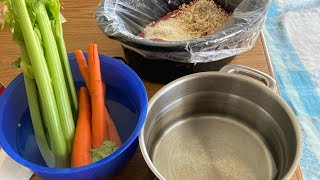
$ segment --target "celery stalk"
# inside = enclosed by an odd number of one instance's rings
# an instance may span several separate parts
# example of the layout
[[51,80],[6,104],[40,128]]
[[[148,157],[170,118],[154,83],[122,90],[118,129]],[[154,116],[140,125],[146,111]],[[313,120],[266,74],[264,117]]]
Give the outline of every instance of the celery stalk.
[[20,44],[21,56],[21,60],[20,67],[21,67],[23,71],[25,87],[27,95],[30,113],[34,130],[35,135],[39,149],[48,167],[55,167],[55,158],[53,153],[51,150],[48,142],[46,136],[39,107],[39,101],[37,93],[37,88],[36,83],[25,70],[29,65],[30,67],[30,61],[24,44],[22,43]]
[[75,126],[67,89],[66,82],[63,75],[64,75],[61,64],[60,60],[59,53],[55,39],[51,28],[51,24],[44,3],[41,2],[36,4],[33,8],[33,12],[35,12],[37,21],[42,37],[45,55],[48,67],[51,77],[52,83],[60,119],[60,123],[62,128],[68,151],[71,153],[74,134],[75,130]]
[[[47,122],[48,117],[46,117],[47,113],[41,113],[44,132],[47,140],[47,142],[49,145],[50,149],[51,149],[53,145],[51,140],[50,139],[49,135],[48,120]],[[43,104],[40,96],[38,92],[38,100],[40,108],[40,112],[45,112],[45,108]]]
[[[39,106],[40,104],[40,110],[43,120],[44,128],[44,132],[45,130],[47,140],[50,145],[50,147],[53,147],[52,141],[50,140],[48,122],[48,116],[47,118],[48,113],[44,113],[46,108],[45,107],[43,103],[43,101],[41,97],[38,92]],[[34,28],[34,32],[35,32],[37,38],[36,38],[38,45],[42,47],[42,37],[40,32],[38,28]],[[42,48],[41,49],[42,51],[38,53],[41,53],[44,57],[44,53]]]
[[58,47],[60,58],[62,65],[64,73],[64,75],[66,78],[66,82],[67,86],[69,98],[71,103],[72,109],[74,113],[74,120],[78,119],[77,118],[78,110],[78,102],[74,84],[72,75],[68,58],[63,35],[61,20],[60,17],[60,11],[58,11],[58,15],[57,13],[56,19],[53,23],[53,30],[56,42]]
[[[51,82],[51,78],[49,72],[45,58],[42,53],[42,48],[37,42],[37,38],[33,28],[32,22],[31,22],[26,4],[24,0],[13,0],[8,3],[12,3],[12,9],[14,13],[15,18],[15,22],[19,23],[27,51],[28,56],[31,62],[35,79],[41,99],[42,103],[46,107],[44,112],[41,113],[46,113],[47,120],[49,129],[49,134],[52,145],[52,151],[55,157],[56,161],[56,167],[66,167],[68,164],[68,154],[63,132],[60,124],[58,111],[55,96]],[[47,51],[47,49],[44,50]]]

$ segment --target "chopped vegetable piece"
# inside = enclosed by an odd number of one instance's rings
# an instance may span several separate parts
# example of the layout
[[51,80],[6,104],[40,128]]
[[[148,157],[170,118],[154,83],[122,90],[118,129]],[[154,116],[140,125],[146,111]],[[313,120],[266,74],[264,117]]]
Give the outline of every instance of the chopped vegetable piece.
[[107,140],[108,141],[104,141],[104,143],[100,146],[98,148],[92,149],[91,148],[92,163],[96,162],[108,156],[112,153],[115,152],[118,148],[116,146],[114,142]]

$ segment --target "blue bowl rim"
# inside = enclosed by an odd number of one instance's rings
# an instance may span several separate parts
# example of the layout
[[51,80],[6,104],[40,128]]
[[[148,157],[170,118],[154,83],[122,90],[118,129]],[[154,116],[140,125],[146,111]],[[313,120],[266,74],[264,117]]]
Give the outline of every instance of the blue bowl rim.
[[[49,174],[68,174],[77,172],[86,171],[100,166],[113,160],[131,146],[138,137],[146,118],[147,109],[148,101],[146,90],[144,84],[140,78],[130,67],[123,63],[111,57],[103,55],[104,54],[99,54],[100,57],[104,57],[100,61],[126,71],[135,79],[138,81],[138,88],[143,91],[143,99],[145,103],[140,111],[139,119],[135,129],[130,136],[122,146],[113,153],[107,157],[97,162],[85,166],[74,168],[51,168],[43,166],[38,165],[26,160],[16,153],[15,151],[9,144],[6,140],[2,131],[0,131],[0,144],[4,151],[13,159],[17,162],[26,167],[37,172]],[[21,72],[9,85],[0,97],[0,102],[7,99],[13,92],[9,90],[16,88],[23,80],[23,75]],[[0,112],[2,111],[2,107],[6,103],[0,103]],[[2,123],[0,123],[0,129],[2,129]],[[74,53],[68,53],[69,56]]]

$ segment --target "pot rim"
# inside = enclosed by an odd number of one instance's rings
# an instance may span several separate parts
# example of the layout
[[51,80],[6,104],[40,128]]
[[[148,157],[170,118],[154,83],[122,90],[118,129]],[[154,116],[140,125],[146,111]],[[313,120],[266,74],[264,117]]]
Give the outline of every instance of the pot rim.
[[302,149],[302,144],[301,131],[295,116],[293,112],[289,107],[287,103],[276,93],[266,86],[252,78],[242,75],[236,74],[232,74],[221,72],[199,72],[201,73],[196,73],[184,76],[173,81],[169,83],[162,88],[149,100],[147,113],[146,120],[143,126],[139,135],[139,145],[144,159],[147,164],[153,173],[161,180],[166,180],[157,169],[152,162],[148,152],[146,148],[146,144],[143,135],[145,131],[145,125],[148,119],[148,115],[151,108],[161,96],[176,86],[183,82],[191,80],[208,76],[215,76],[228,77],[240,80],[241,81],[247,81],[265,92],[269,96],[273,99],[277,101],[284,109],[287,113],[291,121],[294,131],[296,135],[296,151],[294,160],[290,168],[287,173],[283,176],[282,180],[289,180],[293,175],[299,163],[301,157]]

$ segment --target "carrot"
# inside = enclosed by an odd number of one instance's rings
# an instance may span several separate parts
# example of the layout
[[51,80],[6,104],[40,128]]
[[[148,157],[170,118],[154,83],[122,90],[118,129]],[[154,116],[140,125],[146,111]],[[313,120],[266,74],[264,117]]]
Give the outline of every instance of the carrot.
[[[105,107],[105,113],[107,130],[107,139],[113,141],[116,145],[116,147],[120,147],[122,144],[121,139],[119,135],[115,125],[108,111],[107,107]],[[106,94],[106,87],[105,83],[102,82],[103,90],[103,91],[104,98]]]
[[[108,111],[107,107],[104,108],[105,114],[105,123],[107,127],[107,130],[106,139],[110,140],[114,142],[115,142],[116,146],[119,147],[122,145],[121,139],[119,135],[115,125]],[[85,58],[81,50],[74,51],[74,52],[76,56],[79,68],[87,86],[88,88],[90,84],[89,71],[88,66],[87,66]],[[103,94],[105,98],[106,90],[106,86],[101,80],[103,88]],[[90,92],[90,87],[89,90]]]
[[103,92],[105,98],[106,92],[106,87],[105,83],[101,82],[103,83]]
[[[89,71],[87,63],[82,51],[80,50],[75,50],[74,53],[76,57],[77,63],[81,74],[84,80],[86,85],[90,92],[89,84],[90,86],[89,77]],[[104,93],[102,94],[105,94],[106,88],[106,86],[102,81],[103,85],[103,91]]]
[[[111,117],[107,108],[108,107],[105,107],[106,119],[108,136],[108,140],[110,140],[114,142],[116,146],[116,147],[120,147],[122,144],[122,142],[117,130],[117,129]],[[103,84],[104,88],[104,96],[106,96],[106,86],[107,85]]]
[[90,123],[91,119],[91,114],[90,99],[89,94],[87,88],[83,87],[81,87],[79,91],[79,111],[77,124],[73,144],[71,162],[71,167],[78,167],[86,165],[91,164],[91,152],[90,154],[91,146],[91,127]]
[[88,55],[89,73],[89,83],[91,99],[92,111],[93,109],[92,118],[92,142],[93,148],[96,148],[103,144],[103,143],[107,137],[107,129],[106,120],[105,105],[103,91],[103,86],[101,77],[100,64],[99,58],[98,55],[97,45],[95,44],[90,44],[89,47]]
[[122,144],[122,142],[115,125],[112,119],[109,114],[107,107],[105,107],[106,118],[108,133],[108,138],[109,140],[114,142],[116,146],[116,147],[120,147]]
[[90,90],[89,85],[89,71],[87,63],[82,51],[80,50],[75,50],[74,53],[76,57],[77,63],[81,74],[83,78],[88,89]]

